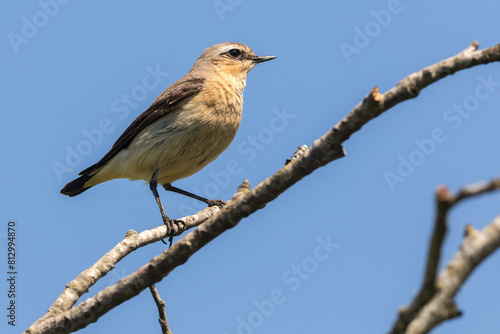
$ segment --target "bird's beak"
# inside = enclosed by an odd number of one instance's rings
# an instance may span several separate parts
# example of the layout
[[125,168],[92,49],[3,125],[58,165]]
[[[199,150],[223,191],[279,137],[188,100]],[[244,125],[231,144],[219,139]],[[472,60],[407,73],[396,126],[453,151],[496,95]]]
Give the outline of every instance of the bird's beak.
[[276,58],[276,56],[256,56],[251,60],[255,63],[259,63],[271,60]]

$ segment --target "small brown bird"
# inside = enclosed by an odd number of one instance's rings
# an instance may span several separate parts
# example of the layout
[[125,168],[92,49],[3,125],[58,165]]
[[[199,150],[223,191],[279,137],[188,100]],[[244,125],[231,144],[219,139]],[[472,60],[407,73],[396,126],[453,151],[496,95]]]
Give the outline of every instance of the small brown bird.
[[111,149],[100,161],[79,173],[80,177],[69,183],[60,192],[69,196],[75,196],[100,183],[119,178],[148,181],[169,232],[174,222],[165,213],[157,191],[158,182],[168,191],[172,191],[186,195],[211,205],[220,205],[222,201],[209,200],[171,186],[172,182],[189,176],[199,171],[219,156],[231,143],[240,124],[242,113],[243,95],[247,74],[255,65],[276,58],[272,56],[258,56],[246,45],[228,42],[215,45],[206,49],[186,75],[168,88],[136,119],[130,125],[114,144]]

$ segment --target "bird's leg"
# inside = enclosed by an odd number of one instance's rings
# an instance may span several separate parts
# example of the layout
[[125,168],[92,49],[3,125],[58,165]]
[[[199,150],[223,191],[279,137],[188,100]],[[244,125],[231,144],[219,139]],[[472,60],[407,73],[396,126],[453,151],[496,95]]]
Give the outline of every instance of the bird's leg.
[[151,191],[152,191],[156,201],[161,213],[164,223],[167,224],[167,222],[171,220],[170,219],[166,214],[165,212],[157,191],[157,182],[158,170],[155,170],[151,179],[149,183]]
[[[169,248],[172,244],[173,238],[173,226],[176,222],[168,217],[165,212],[157,191],[157,179],[159,171],[158,169],[155,169],[149,183],[151,191],[152,191],[159,208],[162,216],[163,221],[166,226],[167,230],[167,235],[169,235]],[[162,242],[166,244],[166,242],[162,240]]]
[[205,203],[209,206],[217,206],[221,207],[225,205],[227,203],[223,201],[219,199],[220,200],[213,200],[202,197],[186,191],[172,186],[169,182],[163,185],[163,186],[166,191],[170,191],[184,195],[200,201]]

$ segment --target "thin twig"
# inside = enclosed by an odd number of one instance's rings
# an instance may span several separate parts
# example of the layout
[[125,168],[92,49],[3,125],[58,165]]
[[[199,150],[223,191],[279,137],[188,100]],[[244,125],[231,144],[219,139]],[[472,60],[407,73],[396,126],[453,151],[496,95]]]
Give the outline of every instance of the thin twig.
[[436,287],[436,280],[437,272],[441,255],[441,249],[446,234],[447,226],[447,214],[451,206],[449,202],[450,195],[447,187],[439,186],[436,192],[436,207],[437,205],[434,227],[429,247],[423,283],[419,291],[409,306],[400,308],[398,318],[389,334],[397,334],[404,333],[409,323],[418,313],[425,304],[430,300],[437,290]]
[[488,182],[483,182],[467,186],[462,188],[454,197],[450,199],[453,205],[464,199],[468,198],[472,196],[475,196],[487,193],[496,190],[500,188],[500,178],[492,180]]
[[157,289],[155,285],[153,284],[149,286],[150,291],[157,306],[159,314],[159,318],[158,320],[160,324],[162,331],[163,334],[172,334],[172,333],[169,328],[168,324],[168,320],[166,316],[165,303],[162,298],[161,298]]

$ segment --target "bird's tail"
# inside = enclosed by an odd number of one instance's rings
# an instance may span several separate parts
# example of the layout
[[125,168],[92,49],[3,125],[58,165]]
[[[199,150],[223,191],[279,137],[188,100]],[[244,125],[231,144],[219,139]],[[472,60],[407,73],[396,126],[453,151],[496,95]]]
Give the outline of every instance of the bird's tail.
[[91,179],[94,175],[85,174],[67,184],[60,192],[61,192],[61,194],[67,195],[71,197],[78,195],[91,188],[93,186],[85,186],[85,183]]

